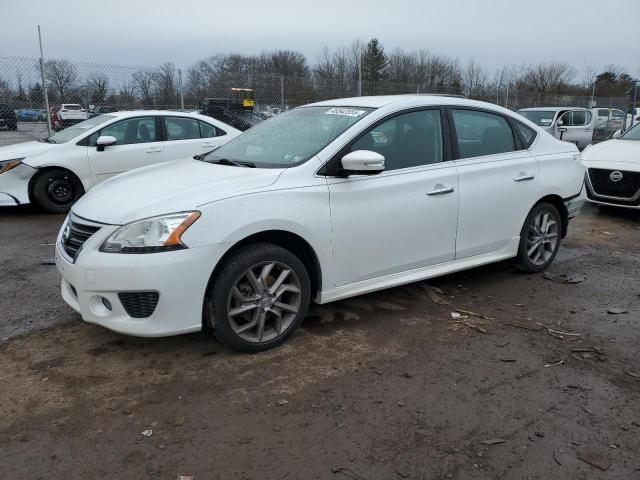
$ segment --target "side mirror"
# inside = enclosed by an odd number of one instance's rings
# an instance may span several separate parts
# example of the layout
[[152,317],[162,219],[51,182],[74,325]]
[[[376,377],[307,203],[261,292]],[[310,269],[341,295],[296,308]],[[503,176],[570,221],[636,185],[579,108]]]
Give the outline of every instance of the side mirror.
[[376,152],[367,150],[357,150],[342,157],[341,161],[344,172],[347,175],[368,175],[381,173],[385,167],[385,158]]
[[624,130],[618,130],[613,133],[611,138],[616,139],[621,137],[621,136],[624,132]]
[[105,147],[110,146],[111,146],[117,143],[117,139],[115,137],[111,136],[99,136],[96,143],[98,152],[99,151],[104,151]]

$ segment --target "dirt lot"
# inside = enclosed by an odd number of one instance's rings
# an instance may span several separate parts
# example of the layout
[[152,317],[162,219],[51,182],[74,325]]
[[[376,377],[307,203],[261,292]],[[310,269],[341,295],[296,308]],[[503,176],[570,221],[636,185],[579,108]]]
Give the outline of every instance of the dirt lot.
[[[0,210],[0,300],[0,479],[175,479],[184,474],[197,479],[555,479],[640,479],[640,214],[588,208],[575,222],[551,273],[585,278],[580,284],[557,284],[539,275],[515,274],[506,262],[312,309],[301,330],[281,349],[250,356],[231,353],[205,333],[156,340],[125,337],[85,323],[59,299],[56,268],[42,263],[52,257],[54,236],[63,217],[43,215],[29,209]],[[452,308],[436,299],[493,318],[452,319]],[[616,307],[629,313],[609,314],[606,310]],[[551,329],[572,334],[551,334],[537,322]]]

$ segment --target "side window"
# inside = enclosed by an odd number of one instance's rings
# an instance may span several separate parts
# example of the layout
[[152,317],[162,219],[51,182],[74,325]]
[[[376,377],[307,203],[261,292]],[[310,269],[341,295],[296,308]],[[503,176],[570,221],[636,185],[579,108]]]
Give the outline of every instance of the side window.
[[192,139],[196,139],[200,138],[200,132],[198,122],[198,120],[185,117],[164,117],[165,126],[167,134],[167,140],[171,141]]
[[385,157],[385,171],[419,166],[443,161],[443,143],[442,126],[440,110],[425,110],[402,114],[394,117],[374,127],[366,133],[351,146],[351,151],[362,150],[370,150],[379,153]]
[[516,150],[513,133],[507,120],[499,115],[480,111],[468,110],[452,110],[453,121],[455,128],[459,154],[460,159],[503,153]]
[[591,112],[585,111],[570,111],[562,115],[561,119],[563,122],[563,126],[583,126],[588,125],[591,121],[592,116]]
[[520,122],[514,120],[515,127],[519,134],[523,142],[526,149],[530,147],[534,140],[536,136],[536,132],[532,129]]
[[226,133],[212,125],[203,121],[199,121],[200,133],[200,138],[208,138],[225,135]]
[[139,117],[126,120],[112,124],[91,135],[89,142],[90,146],[95,146],[98,136],[114,136],[117,140],[116,145],[123,145],[141,143],[155,142],[156,138],[155,117]]

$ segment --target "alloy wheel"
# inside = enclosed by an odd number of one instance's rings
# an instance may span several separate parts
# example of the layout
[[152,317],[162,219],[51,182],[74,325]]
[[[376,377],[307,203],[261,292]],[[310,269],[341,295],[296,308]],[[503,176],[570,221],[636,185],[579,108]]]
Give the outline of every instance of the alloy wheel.
[[300,279],[291,267],[281,262],[262,262],[253,266],[240,275],[234,283],[229,295],[227,303],[227,316],[231,327],[237,336],[248,342],[259,343],[271,341],[282,335],[294,321],[300,309],[302,296]]
[[527,255],[532,264],[537,266],[544,265],[553,255],[557,247],[559,239],[559,229],[558,220],[554,214],[547,210],[541,210],[535,217],[531,223],[527,235]]

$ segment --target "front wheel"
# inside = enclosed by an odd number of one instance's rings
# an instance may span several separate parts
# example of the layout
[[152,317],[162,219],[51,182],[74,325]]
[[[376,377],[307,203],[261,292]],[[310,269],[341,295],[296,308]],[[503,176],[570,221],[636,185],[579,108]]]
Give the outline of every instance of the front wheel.
[[270,349],[284,342],[295,330],[305,317],[310,299],[310,282],[308,272],[300,259],[288,250],[272,244],[262,243],[247,245],[236,252],[224,263],[208,289],[205,312],[205,320],[221,342],[235,350],[247,353],[252,353]]
[[66,213],[76,201],[85,193],[81,181],[72,173],[62,169],[53,169],[44,172],[36,179],[33,185],[33,196],[35,201],[41,208],[50,213]]
[[556,207],[549,203],[540,203],[533,208],[525,220],[521,233],[518,253],[515,265],[520,270],[532,273],[543,271],[552,263],[559,249],[562,232],[562,224],[561,217]]

